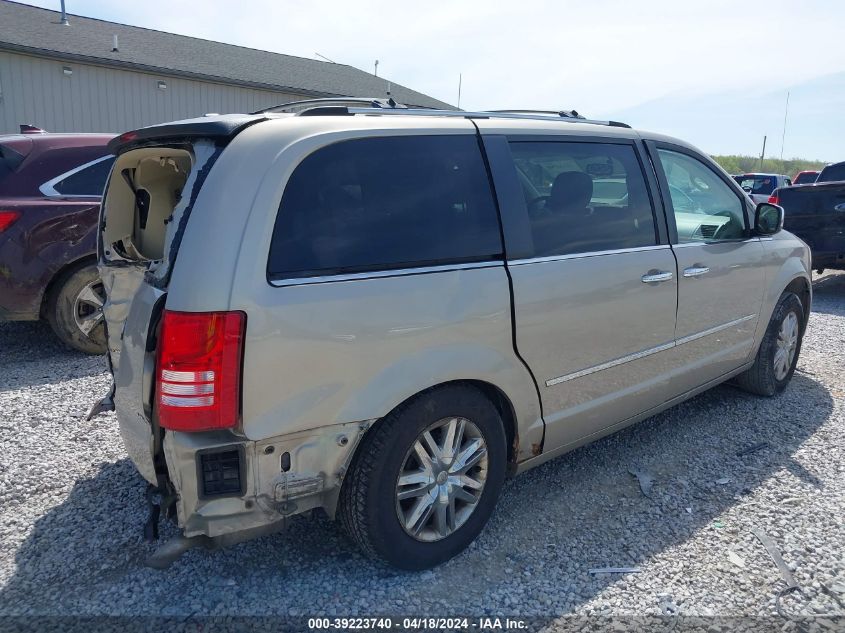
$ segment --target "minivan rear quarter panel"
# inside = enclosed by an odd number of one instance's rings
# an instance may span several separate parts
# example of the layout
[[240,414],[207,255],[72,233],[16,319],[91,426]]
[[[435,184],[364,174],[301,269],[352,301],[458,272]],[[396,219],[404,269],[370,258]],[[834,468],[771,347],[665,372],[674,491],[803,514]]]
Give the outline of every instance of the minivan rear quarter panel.
[[[380,117],[377,124],[358,117],[323,119],[310,124],[299,118],[295,126],[283,118],[258,124],[238,135],[220,157],[200,195],[174,269],[167,308],[177,310],[242,310],[248,315],[243,374],[242,432],[252,441],[332,424],[376,420],[417,392],[445,382],[466,379],[486,381],[508,395],[520,426],[517,459],[530,458],[532,445],[541,445],[543,425],[533,379],[513,350],[508,279],[502,261],[385,272],[351,278],[323,278],[273,284],[267,279],[267,264],[277,211],[287,182],[299,162],[322,146],[358,137],[442,134],[476,135],[472,122],[464,120],[402,120]],[[249,185],[256,177],[256,165],[264,165],[257,188]],[[253,200],[241,200],[240,191],[257,191]]]

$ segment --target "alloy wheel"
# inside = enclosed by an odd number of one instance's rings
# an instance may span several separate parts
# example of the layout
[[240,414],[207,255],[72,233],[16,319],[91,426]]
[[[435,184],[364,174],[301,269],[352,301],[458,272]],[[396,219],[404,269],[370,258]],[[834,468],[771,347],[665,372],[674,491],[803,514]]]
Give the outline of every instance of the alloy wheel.
[[775,376],[778,381],[784,380],[789,372],[794,360],[798,339],[798,318],[794,312],[789,312],[782,321],[776,341],[773,365]]
[[396,509],[399,520],[406,533],[420,541],[428,542],[441,540],[459,529],[469,518],[476,508],[485,486],[488,470],[488,451],[483,435],[472,421],[459,417],[449,417],[435,422],[419,435],[406,455],[396,485]]
[[103,284],[101,280],[96,280],[84,286],[75,299],[74,304],[73,314],[76,325],[85,336],[90,338],[94,329],[103,322],[104,318],[103,311],[103,306],[105,302],[105,292]]

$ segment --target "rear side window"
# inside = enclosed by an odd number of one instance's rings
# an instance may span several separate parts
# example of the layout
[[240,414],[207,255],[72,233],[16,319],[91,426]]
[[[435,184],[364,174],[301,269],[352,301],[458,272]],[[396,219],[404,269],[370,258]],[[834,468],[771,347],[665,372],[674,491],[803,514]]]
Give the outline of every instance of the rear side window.
[[[77,196],[101,196],[105,187],[105,183],[114,161],[114,156],[108,156],[76,169],[47,184],[45,194],[50,195]],[[54,191],[49,191],[50,187]]]
[[821,172],[818,177],[817,182],[822,182],[841,181],[845,180],[845,162],[826,166]]
[[653,211],[640,165],[633,146],[607,143],[553,142],[511,142],[510,147],[526,201],[534,246],[534,256],[540,257],[650,246],[657,244]]
[[502,249],[497,214],[485,168],[475,136],[406,136],[348,140],[316,150],[295,169],[284,191],[273,233],[268,264],[269,279],[294,278],[501,259]]

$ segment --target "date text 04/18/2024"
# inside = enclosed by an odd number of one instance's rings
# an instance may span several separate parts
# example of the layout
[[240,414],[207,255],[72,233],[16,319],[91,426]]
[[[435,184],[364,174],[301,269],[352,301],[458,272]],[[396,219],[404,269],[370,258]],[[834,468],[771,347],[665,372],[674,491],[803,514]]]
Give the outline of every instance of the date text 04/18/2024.
[[388,617],[382,617],[320,618],[308,618],[308,629],[313,630],[369,630],[474,630],[483,631],[506,630],[519,630],[527,628],[525,622],[519,619],[496,617],[467,618],[463,617],[454,618],[442,617],[405,617],[400,620]]

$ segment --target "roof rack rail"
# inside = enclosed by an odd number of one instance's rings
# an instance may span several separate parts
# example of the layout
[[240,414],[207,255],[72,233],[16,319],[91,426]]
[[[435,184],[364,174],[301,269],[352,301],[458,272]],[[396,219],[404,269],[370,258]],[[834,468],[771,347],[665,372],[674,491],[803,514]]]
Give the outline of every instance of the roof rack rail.
[[313,99],[290,102],[270,107],[251,114],[257,114],[281,110],[295,111],[296,116],[368,115],[440,116],[444,117],[478,119],[485,118],[495,118],[540,120],[592,124],[627,128],[631,128],[627,124],[615,121],[587,119],[574,110],[501,110],[479,111],[448,110],[408,106],[397,102],[392,98],[384,98],[334,97]]
[[575,119],[572,122],[598,124],[610,126],[614,127],[631,128],[631,126],[623,122],[611,120],[595,120],[587,119],[575,110],[562,110],[558,111],[536,110],[493,110],[492,112],[499,114],[513,114],[528,115],[535,114],[560,117],[562,119]]
[[261,114],[274,111],[285,110],[289,110],[295,108],[309,108],[313,106],[319,107],[334,106],[341,106],[351,104],[365,104],[372,108],[378,109],[383,108],[406,108],[407,106],[398,103],[392,98],[385,99],[381,98],[339,97],[331,97],[329,98],[318,98],[288,102],[255,111],[249,114]]
[[575,118],[584,119],[584,117],[574,110],[569,111],[565,110],[556,111],[546,110],[520,109],[506,109],[502,110],[491,110],[490,112],[505,114],[511,113],[514,114],[537,114],[558,116],[562,118]]
[[[556,112],[552,115],[541,113],[524,113],[520,112],[443,110],[436,109],[414,108],[379,109],[351,107],[346,109],[346,114],[385,115],[423,116],[437,116],[457,118],[480,119],[502,118],[507,119],[540,120],[573,123],[579,123],[631,128],[628,124],[615,121],[586,119],[580,116],[561,116]],[[313,114],[308,110],[304,110],[300,115]],[[327,112],[318,114],[332,114]]]

